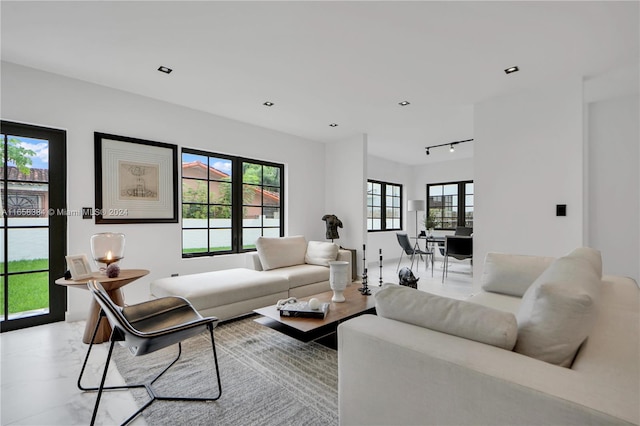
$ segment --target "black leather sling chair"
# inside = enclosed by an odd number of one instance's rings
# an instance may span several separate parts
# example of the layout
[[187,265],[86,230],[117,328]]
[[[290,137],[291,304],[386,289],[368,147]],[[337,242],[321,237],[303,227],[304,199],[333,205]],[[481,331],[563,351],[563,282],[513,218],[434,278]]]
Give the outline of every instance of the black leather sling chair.
[[[124,426],[133,420],[156,400],[185,401],[216,401],[221,395],[221,384],[213,331],[219,320],[215,317],[203,318],[186,299],[179,297],[165,297],[125,307],[118,306],[109,297],[100,283],[92,280],[86,284],[101,308],[100,317],[106,316],[112,328],[108,354],[99,388],[82,387],[81,382],[100,322],[98,321],[78,379],[78,388],[84,391],[98,391],[90,425],[94,424],[103,390],[145,388],[149,394],[150,400],[123,423]],[[186,339],[197,335],[208,330],[211,338],[217,381],[217,396],[207,398],[163,396],[157,395],[152,386],[180,357],[182,351],[181,342]],[[141,356],[169,346],[178,343],[178,354],[174,360],[149,382],[140,384],[104,387],[104,385],[111,356],[116,342],[128,348],[134,356]]]

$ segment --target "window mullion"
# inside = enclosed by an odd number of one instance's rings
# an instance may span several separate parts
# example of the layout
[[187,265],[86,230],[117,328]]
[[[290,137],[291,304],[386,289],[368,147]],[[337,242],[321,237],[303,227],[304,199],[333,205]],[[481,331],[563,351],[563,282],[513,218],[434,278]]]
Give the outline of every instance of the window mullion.
[[234,159],[232,162],[232,201],[231,205],[232,213],[232,251],[237,254],[242,246],[242,223],[244,206],[243,191],[243,183],[242,160],[238,159]]

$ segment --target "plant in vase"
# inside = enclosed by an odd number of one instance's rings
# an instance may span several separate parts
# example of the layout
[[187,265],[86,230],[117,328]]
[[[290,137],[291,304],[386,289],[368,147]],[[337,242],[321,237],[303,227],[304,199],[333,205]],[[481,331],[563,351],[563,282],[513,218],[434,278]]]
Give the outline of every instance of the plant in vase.
[[424,223],[425,227],[428,231],[428,235],[432,237],[434,228],[438,226],[439,222],[438,218],[433,210],[429,210],[428,214],[424,216]]

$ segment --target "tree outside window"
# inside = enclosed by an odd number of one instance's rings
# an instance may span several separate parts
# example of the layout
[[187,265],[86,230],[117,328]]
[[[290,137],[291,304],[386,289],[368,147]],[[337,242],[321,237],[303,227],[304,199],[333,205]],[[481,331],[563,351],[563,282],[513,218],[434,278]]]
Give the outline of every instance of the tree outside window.
[[[273,164],[187,149],[182,150],[182,220],[183,234],[182,249],[183,257],[188,257],[227,253],[236,253],[255,249],[255,240],[261,236],[282,236],[284,227],[281,213],[284,205],[281,195],[283,191],[283,183],[281,177],[285,166],[278,164]],[[234,178],[241,175],[241,179]]]

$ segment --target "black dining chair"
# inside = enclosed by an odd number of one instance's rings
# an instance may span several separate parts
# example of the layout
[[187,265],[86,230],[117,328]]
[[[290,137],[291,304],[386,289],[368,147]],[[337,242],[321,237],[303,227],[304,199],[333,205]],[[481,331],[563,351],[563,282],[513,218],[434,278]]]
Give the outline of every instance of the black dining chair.
[[[473,233],[473,228],[469,227],[461,226],[457,226],[454,232],[454,235],[459,236],[471,236]],[[445,243],[443,242],[438,244],[440,253],[444,258],[445,255]]]
[[[213,331],[219,322],[217,317],[202,317],[185,298],[177,297],[165,297],[130,306],[120,307],[112,301],[103,287],[99,282],[92,280],[86,284],[101,308],[100,318],[106,316],[112,328],[108,353],[99,387],[86,387],[81,384],[82,379],[101,320],[97,322],[77,383],[80,389],[86,391],[98,391],[90,425],[94,425],[101,397],[104,390],[145,388],[151,399],[121,424],[127,425],[156,400],[183,401],[214,401],[220,398],[222,391]],[[207,331],[210,333],[217,381],[217,395],[212,397],[159,396],[151,386],[178,361],[182,352],[181,341]],[[149,382],[139,384],[118,386],[104,386],[111,357],[116,342],[129,349],[133,356],[142,356],[177,343],[178,353],[174,360]]]
[[442,282],[444,283],[445,277],[448,273],[448,258],[453,257],[459,260],[471,259],[471,265],[473,265],[473,237],[469,236],[451,235],[447,235],[445,238],[444,262]]
[[[401,254],[397,268],[396,272],[398,271],[402,260],[403,255],[411,256],[411,269],[413,265],[416,254],[419,256],[418,262],[424,256],[430,257],[431,261],[432,271],[432,277],[433,275],[433,254],[430,250],[424,251],[419,248],[418,244],[412,245],[410,241],[407,233],[396,232],[398,242],[402,249]],[[425,270],[428,266],[427,259],[423,259],[425,262]]]

